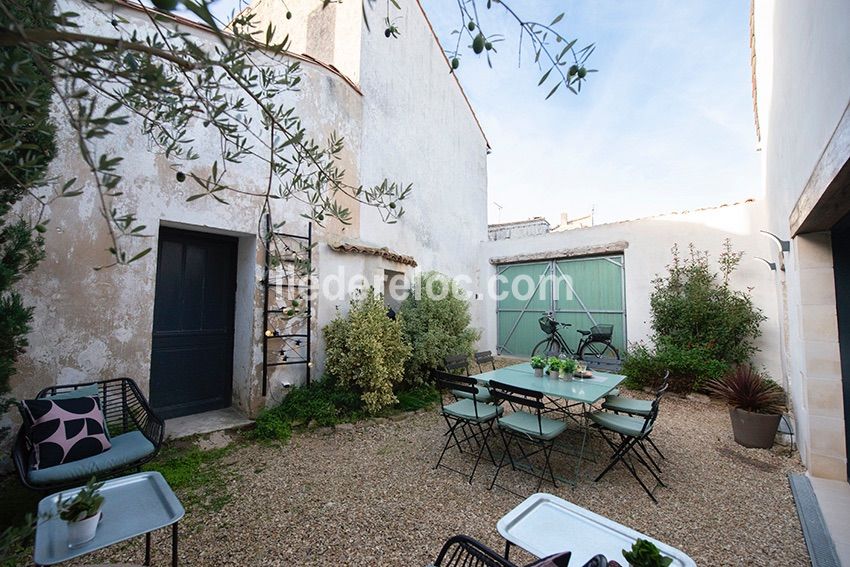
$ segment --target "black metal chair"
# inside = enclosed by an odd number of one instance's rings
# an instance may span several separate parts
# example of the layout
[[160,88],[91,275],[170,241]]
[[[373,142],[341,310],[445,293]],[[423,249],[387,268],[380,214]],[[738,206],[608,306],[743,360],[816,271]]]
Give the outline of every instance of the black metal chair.
[[[104,416],[107,429],[115,447],[117,439],[121,436],[138,432],[153,446],[153,451],[127,462],[115,462],[115,458],[110,458],[108,468],[95,470],[96,476],[100,479],[111,477],[132,469],[140,470],[141,466],[155,457],[161,447],[164,436],[164,421],[153,412],[144,396],[131,378],[117,378],[103,381],[80,384],[51,386],[40,391],[35,398],[68,397],[76,391],[85,396],[87,390],[96,391]],[[29,428],[26,418],[24,423],[18,432],[13,447],[12,458],[21,482],[25,487],[35,490],[55,490],[78,485],[92,476],[92,472],[87,472],[80,476],[59,481],[46,483],[31,483]]]
[[[644,417],[634,417],[601,410],[590,413],[588,417],[599,431],[602,437],[614,451],[609,463],[603,471],[596,477],[595,482],[601,480],[619,461],[623,464],[657,505],[657,499],[641,478],[634,463],[631,458],[632,456],[651,473],[659,486],[666,486],[653,468],[643,457],[640,451],[633,450],[637,447],[648,457],[648,453],[642,443],[651,432],[658,415],[658,409],[660,400],[668,386],[664,386],[656,392],[649,414]],[[608,432],[619,438],[619,444],[605,433]]]
[[[448,427],[446,443],[434,468],[443,467],[458,473],[465,474],[441,463],[445,454],[451,447],[456,447],[463,454],[463,443],[467,443],[471,449],[473,440],[478,446],[475,463],[467,480],[471,484],[485,449],[491,461],[495,460],[488,443],[494,421],[503,410],[499,407],[481,402],[478,398],[478,389],[474,378],[449,374],[436,370],[431,370],[431,378],[441,392],[441,412]],[[446,406],[443,394],[445,390],[466,394],[463,398]]]
[[464,375],[469,376],[469,362],[467,354],[458,354],[444,357],[444,368],[446,372],[453,374],[458,374],[458,371],[462,371]]
[[[651,412],[653,402],[650,400],[641,400],[618,395],[608,395],[602,405],[603,409],[617,413],[623,413],[635,416],[646,417]],[[662,398],[667,389],[669,384],[670,373],[668,369],[665,374],[658,389],[656,389],[655,395],[662,394]],[[666,460],[666,458],[648,434],[644,439],[662,459]],[[653,459],[647,454],[660,473],[661,471]]]
[[[558,486],[551,464],[551,454],[554,447],[554,439],[566,429],[567,425],[564,421],[548,418],[542,415],[546,410],[543,393],[491,380],[489,384],[490,393],[497,404],[507,403],[514,411],[497,419],[505,450],[490,485],[490,490],[494,486],[500,471],[505,464],[505,458],[509,459],[512,470],[518,470],[510,448],[513,441],[517,441],[517,445],[524,460],[531,467],[530,457],[541,452],[544,458],[544,465],[540,470],[537,487],[538,492],[547,472],[554,486]],[[538,448],[527,453],[523,446],[524,441]],[[526,412],[523,408],[531,410]]]
[[484,351],[475,353],[474,358],[478,366],[479,372],[484,372],[482,365],[491,364],[492,370],[496,370],[495,364],[495,360],[493,356],[491,351],[487,350],[489,351]]
[[447,540],[433,563],[433,567],[519,567],[500,555],[489,547],[468,536],[462,535],[455,535]]

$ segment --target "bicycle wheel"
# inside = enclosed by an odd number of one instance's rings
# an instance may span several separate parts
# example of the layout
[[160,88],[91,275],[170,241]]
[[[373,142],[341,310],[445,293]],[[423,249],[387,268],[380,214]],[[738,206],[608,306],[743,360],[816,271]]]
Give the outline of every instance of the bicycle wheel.
[[582,346],[578,354],[579,358],[583,360],[592,359],[601,359],[606,358],[619,360],[620,356],[618,351],[614,346],[609,343],[600,341],[591,341],[582,345]]
[[558,341],[552,337],[543,340],[536,344],[532,352],[532,356],[540,356],[545,357],[549,355],[550,351],[555,351],[555,356],[559,355],[561,350]]

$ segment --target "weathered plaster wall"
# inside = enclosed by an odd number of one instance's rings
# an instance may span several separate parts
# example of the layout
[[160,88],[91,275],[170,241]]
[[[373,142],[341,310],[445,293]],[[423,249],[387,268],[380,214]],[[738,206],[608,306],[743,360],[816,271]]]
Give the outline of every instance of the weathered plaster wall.
[[[807,195],[816,197],[832,179],[820,179],[819,167],[825,151],[850,108],[850,37],[847,33],[847,23],[850,19],[850,3],[837,0],[817,2],[774,2],[770,0],[756,0],[754,5],[755,73],[765,190],[770,229],[784,239],[792,239],[791,251],[786,257],[787,273],[777,287],[784,309],[783,357],[790,383],[801,454],[812,475],[839,480],[847,479],[843,405],[830,237],[828,232],[794,236],[795,228],[791,218],[796,202]],[[843,160],[850,158],[850,152],[845,148]]]
[[[350,184],[379,184],[385,177],[414,185],[414,195],[405,205],[408,214],[397,225],[385,225],[371,208],[348,201],[354,216],[351,226],[334,223],[314,231],[314,263],[320,283],[327,275],[341,270],[346,279],[356,273],[371,281],[381,282],[385,270],[413,275],[413,269],[375,256],[333,252],[326,244],[344,238],[414,256],[422,269],[438,269],[452,275],[465,273],[476,286],[478,243],[486,238],[486,142],[453,76],[448,75],[445,60],[416,1],[404,2],[407,33],[403,42],[366,32],[358,10],[354,19],[350,7],[360,3],[331,4],[332,13],[307,13],[308,25],[321,27],[320,40],[297,34],[298,17],[286,21],[283,11],[271,12],[283,34],[289,33],[309,51],[333,28],[333,62],[349,71],[349,78],[339,75],[325,65],[303,61],[300,91],[281,95],[294,106],[312,136],[323,139],[333,131],[344,137],[347,145],[341,160]],[[106,228],[101,220],[91,185],[84,196],[59,202],[48,211],[52,220],[47,237],[47,258],[22,287],[27,302],[36,306],[29,351],[22,357],[13,385],[14,396],[25,397],[52,383],[72,383],[128,375],[148,391],[156,263],[155,252],[127,267],[96,271],[92,268],[109,262]],[[136,214],[152,236],[143,243],[156,251],[159,225],[235,235],[239,238],[233,392],[233,404],[252,416],[266,403],[281,400],[283,382],[302,383],[303,367],[282,368],[271,374],[269,398],[260,396],[262,349],[262,248],[256,235],[261,202],[233,196],[228,207],[204,198],[187,204],[186,198],[197,191],[187,182],[180,184],[164,160],[154,154],[135,123],[105,142],[124,156],[121,207]],[[324,300],[320,295],[313,300],[314,377],[321,376],[324,360],[320,328],[348,304],[348,297]],[[67,128],[59,127],[60,154],[51,166],[54,173],[87,179]],[[265,188],[264,167],[248,162],[230,168],[231,181],[246,192]],[[202,158],[190,166],[202,175],[219,148],[199,123],[191,133]],[[288,232],[306,233],[301,207],[291,203],[275,203],[275,219],[288,219]],[[68,5],[83,15],[84,28],[108,34],[108,23],[82,3],[68,0]],[[148,21],[136,11],[123,8],[122,15],[143,29]],[[361,58],[368,63],[360,88],[350,80],[358,78]]]
[[[49,211],[50,229],[46,236],[47,258],[22,286],[26,301],[36,307],[29,348],[20,361],[18,374],[13,380],[13,394],[20,397],[30,396],[43,387],[55,383],[71,383],[118,376],[130,376],[148,391],[156,259],[154,252],[129,266],[96,271],[92,268],[109,262],[107,231],[99,213],[94,190],[89,183],[83,196],[56,202]],[[138,244],[156,249],[158,227],[168,226],[233,235],[239,238],[236,327],[234,351],[234,405],[253,415],[265,402],[260,395],[262,316],[262,247],[256,237],[261,201],[246,197],[228,198],[229,206],[205,199],[187,203],[186,199],[198,190],[189,182],[179,183],[163,158],[152,153],[149,143],[139,132],[137,123],[132,123],[125,130],[105,141],[102,147],[116,150],[123,158],[123,196],[115,203],[123,210],[134,212],[152,236]],[[309,132],[322,140],[334,130],[348,140],[342,159],[349,183],[359,183],[358,161],[361,120],[361,95],[347,82],[324,67],[304,62],[300,91],[280,95],[297,110]],[[60,119],[58,136],[60,153],[51,166],[53,174],[87,178],[69,131]],[[230,168],[231,182],[245,191],[261,191],[266,183],[261,164],[248,162]],[[203,175],[218,151],[217,142],[197,123],[191,135],[202,158],[190,164],[191,171]],[[275,203],[275,219],[287,219],[287,231],[306,233],[306,222],[298,216],[305,211],[296,203]],[[84,28],[104,33],[102,16],[81,5],[70,3],[83,17]],[[125,8],[122,15],[141,28],[148,24],[140,13]],[[291,366],[292,381],[297,382],[304,371]],[[317,248],[316,258],[321,270],[322,248]]]
[[[775,272],[770,271],[764,263],[752,260],[755,256],[768,257],[770,242],[757,232],[764,226],[764,210],[761,202],[749,201],[742,203],[694,211],[602,225],[526,238],[490,241],[483,245],[479,267],[484,277],[495,277],[496,269],[489,260],[495,258],[557,251],[596,248],[614,244],[621,249],[624,245],[627,341],[632,342],[647,340],[651,335],[651,315],[649,301],[654,277],[665,272],[670,261],[672,245],[678,244],[681,253],[686,254],[688,245],[692,242],[698,250],[709,250],[712,259],[716,260],[727,237],[735,250],[745,254],[732,279],[732,287],[741,290],[750,289],[755,305],[762,309],[767,319],[762,325],[762,334],[757,343],[760,350],[755,360],[777,378],[782,375],[778,354],[779,344],[778,308],[774,286]],[[495,350],[497,343],[496,300],[487,296],[485,302],[485,334],[482,340],[486,348]]]

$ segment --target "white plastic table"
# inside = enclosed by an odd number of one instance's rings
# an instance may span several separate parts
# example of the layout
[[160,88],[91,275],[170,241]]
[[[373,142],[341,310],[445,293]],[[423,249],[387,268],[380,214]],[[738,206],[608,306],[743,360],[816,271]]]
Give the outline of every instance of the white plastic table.
[[638,538],[655,543],[663,555],[673,558],[672,567],[696,567],[696,563],[682,551],[590,511],[548,493],[539,493],[531,496],[498,521],[497,529],[506,542],[506,558],[511,544],[515,545],[540,558],[566,551],[572,552],[572,562],[580,566],[598,554],[603,554],[608,560],[615,560],[623,565],[629,565],[621,553],[623,549],[628,550]]
[[102,509],[102,519],[94,539],[77,547],[69,548],[67,524],[57,516],[57,505],[59,497],[67,499],[82,489],[77,488],[54,494],[41,500],[38,509],[39,518],[50,518],[39,522],[36,532],[34,550],[34,564],[39,565],[52,565],[78,557],[140,535],[146,535],[145,565],[150,565],[151,532],[167,526],[172,526],[172,566],[177,567],[178,523],[185,513],[182,505],[160,473],[153,471],[139,473],[106,481],[100,490],[104,498]]

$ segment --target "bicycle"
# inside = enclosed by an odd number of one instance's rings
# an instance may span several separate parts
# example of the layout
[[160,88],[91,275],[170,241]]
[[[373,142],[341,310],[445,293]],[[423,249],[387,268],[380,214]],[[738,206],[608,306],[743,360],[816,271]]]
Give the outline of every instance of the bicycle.
[[544,356],[565,354],[569,356],[577,356],[580,360],[609,358],[620,360],[619,350],[611,343],[613,331],[613,325],[595,325],[589,330],[577,330],[582,336],[578,344],[577,350],[573,351],[558,331],[558,327],[570,327],[572,324],[557,322],[551,314],[546,313],[538,321],[541,330],[549,336],[536,344],[532,352],[532,356]]

